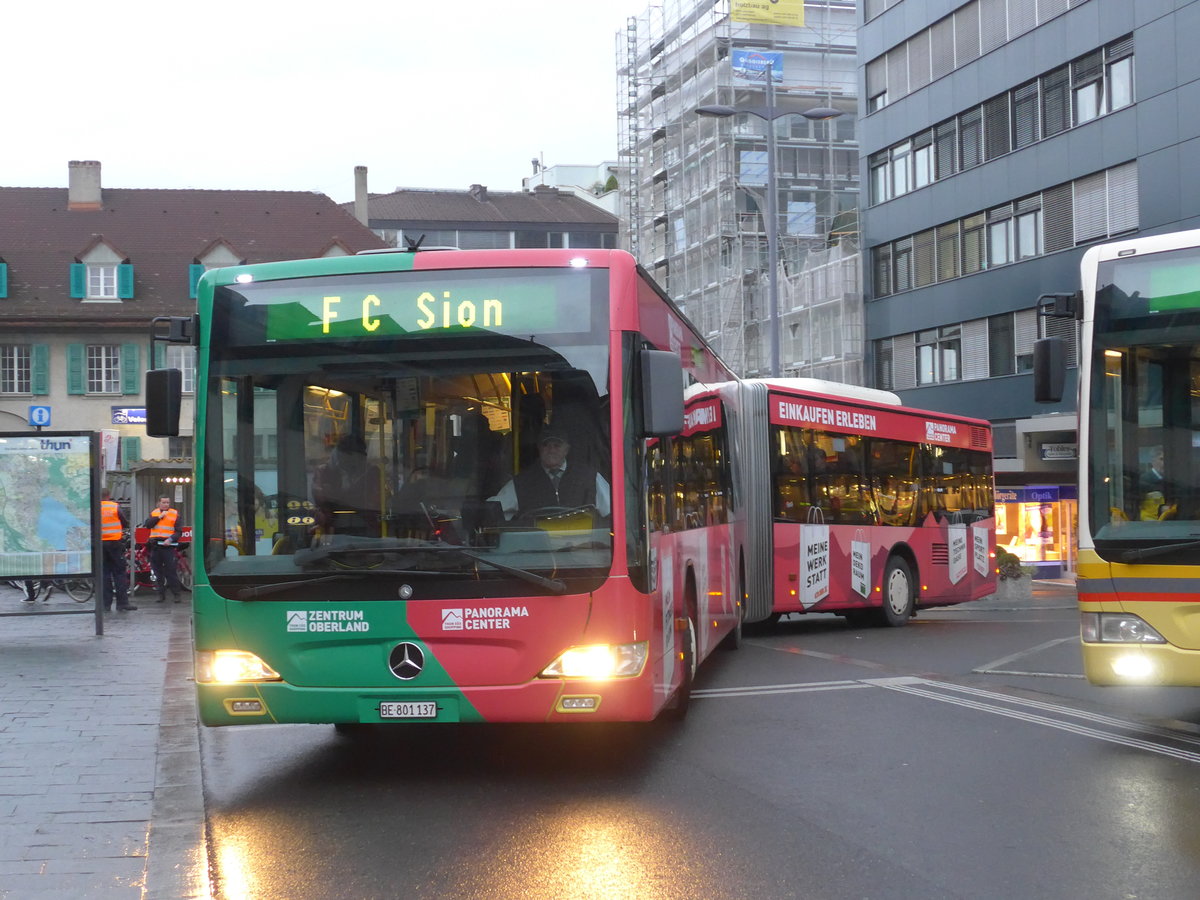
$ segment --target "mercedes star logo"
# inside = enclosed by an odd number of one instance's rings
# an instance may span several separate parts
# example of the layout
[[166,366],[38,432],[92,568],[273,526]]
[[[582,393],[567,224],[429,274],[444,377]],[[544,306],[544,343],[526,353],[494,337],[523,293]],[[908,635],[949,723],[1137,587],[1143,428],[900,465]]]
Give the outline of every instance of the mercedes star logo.
[[412,680],[420,674],[424,666],[424,653],[416,644],[409,642],[404,642],[397,645],[392,651],[389,658],[389,666],[394,675],[401,680]]

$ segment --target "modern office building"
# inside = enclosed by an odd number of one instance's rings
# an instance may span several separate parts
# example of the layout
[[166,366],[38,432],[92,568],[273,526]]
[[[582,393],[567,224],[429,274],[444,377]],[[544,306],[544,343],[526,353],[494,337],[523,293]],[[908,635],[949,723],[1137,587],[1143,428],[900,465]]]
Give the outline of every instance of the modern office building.
[[[1200,223],[1200,180],[1191,164],[1200,146],[1200,57],[1191,46],[1200,29],[1200,1],[1192,0],[865,0],[858,45],[864,88],[859,135],[864,160],[861,220],[869,366],[875,386],[895,390],[911,405],[986,417],[995,424],[1002,541],[1047,573],[1069,566],[1073,543],[1075,418],[1073,400],[1047,408],[1032,401],[1033,340],[1051,333],[1068,339],[1072,366],[1077,362],[1074,322],[1038,317],[1035,304],[1040,293],[1077,290],[1079,260],[1087,246],[1104,239],[1192,227]],[[1074,389],[1074,367],[1066,390]]]
[[[630,248],[736,372],[747,375],[766,375],[771,367],[770,332],[779,326],[779,372],[858,380],[861,373],[862,323],[852,211],[858,207],[858,146],[856,142],[855,3],[851,0],[790,0],[767,8],[739,0],[662,0],[631,19],[617,37],[619,142],[623,224]],[[779,277],[773,311],[768,277],[767,187],[774,174]],[[743,112],[726,118],[701,117],[695,110],[708,105],[781,113],[773,119],[777,146],[775,172],[768,171],[766,118]],[[802,26],[779,24],[789,13],[803,12]],[[776,17],[774,22],[743,21],[757,16]],[[774,103],[768,103],[768,75]]]

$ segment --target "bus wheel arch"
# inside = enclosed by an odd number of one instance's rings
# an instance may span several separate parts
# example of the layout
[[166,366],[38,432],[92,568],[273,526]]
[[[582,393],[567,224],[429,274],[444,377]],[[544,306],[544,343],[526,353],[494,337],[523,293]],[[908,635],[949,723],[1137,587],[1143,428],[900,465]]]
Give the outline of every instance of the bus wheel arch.
[[735,587],[737,594],[737,601],[735,609],[736,621],[734,628],[723,638],[719,646],[725,650],[735,650],[741,647],[743,640],[743,634],[747,605],[745,565],[744,557],[739,554],[737,581]]
[[681,681],[673,696],[663,711],[663,717],[670,720],[680,721],[686,717],[690,702],[692,687],[698,664],[698,649],[696,623],[697,597],[694,570],[689,566],[687,572],[683,597],[682,621],[686,623],[682,632],[674,620],[672,624],[676,629],[676,639],[678,643],[681,666]]

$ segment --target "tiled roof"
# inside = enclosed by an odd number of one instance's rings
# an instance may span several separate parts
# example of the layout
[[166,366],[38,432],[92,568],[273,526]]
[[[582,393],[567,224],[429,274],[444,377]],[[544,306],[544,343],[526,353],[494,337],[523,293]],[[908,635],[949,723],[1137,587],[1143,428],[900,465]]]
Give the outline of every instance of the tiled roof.
[[[0,260],[8,264],[8,296],[0,299],[0,325],[31,324],[69,326],[91,321],[111,326],[148,321],[152,316],[185,314],[195,308],[189,296],[189,268],[203,253],[223,240],[248,263],[319,256],[335,242],[351,253],[385,246],[382,241],[324,194],[309,192],[210,190],[103,189],[100,210],[69,210],[67,188],[30,188],[0,187]],[[93,304],[70,298],[69,266],[99,238],[126,255],[134,268],[134,298],[120,303]]]
[[[466,191],[402,189],[389,194],[371,194],[368,198],[369,220],[377,228],[413,226],[436,227],[475,225],[485,229],[490,225],[543,225],[583,226],[584,230],[617,231],[618,219],[608,212],[571,193],[548,187],[540,187],[532,191],[494,191],[476,186]],[[353,203],[343,205],[344,209],[353,210]]]

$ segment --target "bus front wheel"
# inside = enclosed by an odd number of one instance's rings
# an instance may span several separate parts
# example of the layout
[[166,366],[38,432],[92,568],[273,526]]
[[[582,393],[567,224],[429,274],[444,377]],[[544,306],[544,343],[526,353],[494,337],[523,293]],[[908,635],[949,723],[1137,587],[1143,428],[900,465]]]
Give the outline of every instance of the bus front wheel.
[[897,555],[888,559],[883,578],[883,604],[881,612],[881,623],[891,627],[904,626],[914,613],[915,603],[914,583],[911,571],[906,561]]
[[662,717],[668,721],[682,721],[686,716],[690,705],[691,691],[697,665],[697,643],[694,619],[689,610],[686,622],[686,631],[679,636],[681,643],[680,651],[682,674],[681,683],[674,695],[662,712]]

